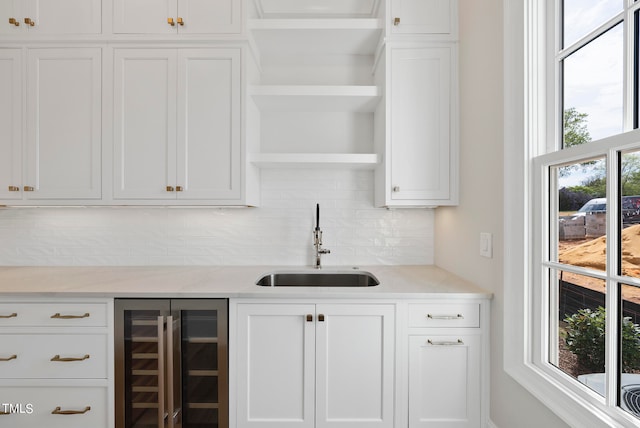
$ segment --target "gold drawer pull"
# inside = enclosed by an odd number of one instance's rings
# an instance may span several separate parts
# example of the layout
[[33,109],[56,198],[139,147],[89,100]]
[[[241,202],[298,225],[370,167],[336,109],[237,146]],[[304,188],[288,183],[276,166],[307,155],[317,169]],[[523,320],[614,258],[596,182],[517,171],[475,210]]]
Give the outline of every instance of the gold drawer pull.
[[73,362],[82,361],[90,358],[90,354],[86,354],[82,357],[76,358],[72,357],[68,357],[64,358],[60,357],[60,355],[56,355],[49,361],[60,362]]
[[451,346],[464,345],[464,343],[460,338],[456,341],[433,341],[429,339],[427,342],[429,345],[438,346]]
[[176,186],[176,190],[177,192],[181,192],[183,191],[183,187],[181,186]]
[[14,354],[9,357],[5,358],[0,358],[0,361],[10,361],[16,359],[17,359],[17,355],[15,354]]
[[175,26],[175,22],[174,22],[173,18],[169,17],[168,19],[167,17],[167,22],[171,27]]
[[464,319],[464,316],[461,314],[452,315],[442,314],[444,315],[427,314],[427,318],[432,319],[445,320],[449,320]]
[[177,19],[177,23],[181,26],[185,25],[184,24],[183,18],[179,17]]
[[172,186],[166,186],[166,190],[167,192],[171,192],[175,191],[175,188]]
[[31,192],[35,191],[35,188],[32,186],[24,186],[24,191],[27,192]]
[[393,25],[396,26],[398,26],[400,23],[400,19],[399,17],[395,17],[393,21]]
[[50,413],[54,414],[63,415],[67,415],[84,414],[91,410],[91,406],[87,406],[82,410],[62,410],[61,407],[57,407]]
[[12,17],[10,18],[9,19],[9,24],[11,24],[15,26],[19,26],[20,24],[18,20]]
[[35,22],[30,18],[24,18],[24,23],[30,26],[35,26]]
[[18,314],[14,312],[15,313],[12,313],[8,315],[0,315],[0,318],[4,319],[13,318],[17,317],[18,315]]
[[57,313],[53,315],[49,318],[56,319],[77,319],[86,318],[90,317],[90,313],[86,313],[82,315],[62,315],[59,313]]
[[8,191],[12,192],[16,192],[20,191],[20,188],[17,186],[8,186]]

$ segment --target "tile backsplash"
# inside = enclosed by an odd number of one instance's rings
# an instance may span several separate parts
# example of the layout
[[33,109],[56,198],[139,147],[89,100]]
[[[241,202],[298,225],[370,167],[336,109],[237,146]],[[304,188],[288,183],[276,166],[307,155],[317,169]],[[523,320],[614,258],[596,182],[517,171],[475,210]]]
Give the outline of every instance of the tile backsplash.
[[433,211],[422,209],[382,209],[373,207],[373,173],[369,171],[333,170],[262,170],[262,205],[258,208],[178,208],[156,207],[94,207],[12,208],[0,209],[0,265],[46,265],[50,266],[103,265],[311,265],[313,261],[312,230],[315,224],[315,206],[318,202],[321,208],[320,225],[323,231],[324,246],[332,252],[323,256],[323,265],[433,264]]

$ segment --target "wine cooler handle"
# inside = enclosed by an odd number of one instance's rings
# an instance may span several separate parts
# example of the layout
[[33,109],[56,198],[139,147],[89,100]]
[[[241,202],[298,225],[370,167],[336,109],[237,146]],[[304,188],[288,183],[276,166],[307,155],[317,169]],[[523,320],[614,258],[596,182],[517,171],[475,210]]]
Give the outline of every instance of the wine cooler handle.
[[166,385],[167,393],[167,403],[168,423],[167,428],[174,428],[174,394],[173,387],[174,389],[173,380],[174,379],[173,372],[173,357],[174,359],[173,350],[173,316],[167,316],[167,326],[165,331],[166,337],[166,377],[167,381]]
[[158,354],[158,427],[164,427],[164,419],[165,413],[164,409],[165,403],[165,371],[164,367],[165,365],[164,322],[164,316],[158,316],[157,321]]

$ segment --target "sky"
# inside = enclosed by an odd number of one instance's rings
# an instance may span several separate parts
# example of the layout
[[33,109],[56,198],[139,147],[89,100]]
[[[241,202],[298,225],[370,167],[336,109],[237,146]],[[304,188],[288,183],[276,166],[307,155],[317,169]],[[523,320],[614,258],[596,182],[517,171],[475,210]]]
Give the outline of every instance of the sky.
[[[623,128],[623,30],[622,25],[618,25],[606,33],[566,58],[564,62],[564,109],[575,107],[578,112],[587,114],[587,128],[593,141],[621,132]],[[623,0],[564,0],[564,45],[569,46],[615,16],[623,10]],[[570,176],[560,178],[560,187],[565,187],[579,185],[593,173],[587,169],[574,171]]]
[[[621,23],[564,60],[564,83],[565,87],[564,102],[565,109],[575,107],[579,112],[587,113],[587,126],[593,141],[621,132],[623,128],[623,29]],[[598,27],[623,10],[623,0],[564,0],[565,46],[569,45]]]

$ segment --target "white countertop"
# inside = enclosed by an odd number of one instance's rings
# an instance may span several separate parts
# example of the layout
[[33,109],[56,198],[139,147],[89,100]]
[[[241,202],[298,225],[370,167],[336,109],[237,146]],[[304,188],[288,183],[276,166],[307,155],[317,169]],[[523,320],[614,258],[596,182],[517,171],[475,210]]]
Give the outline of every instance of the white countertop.
[[[316,271],[310,267],[274,266],[218,266],[214,267],[188,266],[163,267],[155,266],[126,267],[0,267],[0,296],[37,294],[49,296],[60,295],[78,297],[137,297],[141,298],[162,297],[192,298],[239,297],[266,298],[362,298],[491,298],[491,293],[436,266],[360,266],[359,271],[368,271],[378,278],[380,285],[372,287],[262,287],[254,284],[262,275],[275,271]],[[343,271],[354,272],[352,267],[323,267],[324,272]]]

